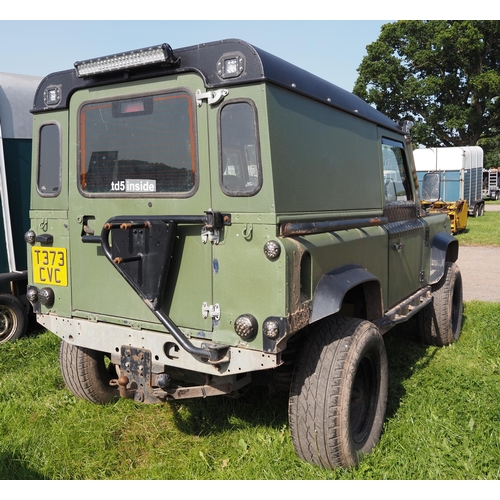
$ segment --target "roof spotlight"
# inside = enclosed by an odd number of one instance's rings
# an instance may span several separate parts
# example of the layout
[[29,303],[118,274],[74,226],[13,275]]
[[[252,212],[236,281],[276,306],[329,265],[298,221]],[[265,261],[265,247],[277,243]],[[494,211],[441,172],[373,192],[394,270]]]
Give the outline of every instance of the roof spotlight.
[[177,61],[169,44],[164,44],[112,55],[82,61],[78,61],[74,64],[78,78],[109,72],[160,63],[172,65]]

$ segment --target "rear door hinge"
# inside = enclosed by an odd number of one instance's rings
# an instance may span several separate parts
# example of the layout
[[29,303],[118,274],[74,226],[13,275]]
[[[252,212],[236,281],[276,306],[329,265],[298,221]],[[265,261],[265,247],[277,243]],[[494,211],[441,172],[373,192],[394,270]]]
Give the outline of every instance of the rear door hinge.
[[231,218],[229,214],[224,215],[219,212],[210,209],[205,211],[206,223],[203,227],[201,232],[201,236],[203,244],[205,244],[209,241],[214,244],[218,246],[220,239],[220,231],[224,225],[231,225]]
[[207,100],[208,104],[213,105],[218,103],[228,95],[229,91],[225,89],[219,89],[214,91],[210,91],[203,93],[199,88],[196,92],[196,98],[198,107],[201,107],[203,103],[203,100]]
[[208,305],[205,301],[202,305],[202,314],[204,319],[206,319],[210,316],[211,318],[217,320],[217,322],[220,318],[220,308],[219,304],[212,305]]

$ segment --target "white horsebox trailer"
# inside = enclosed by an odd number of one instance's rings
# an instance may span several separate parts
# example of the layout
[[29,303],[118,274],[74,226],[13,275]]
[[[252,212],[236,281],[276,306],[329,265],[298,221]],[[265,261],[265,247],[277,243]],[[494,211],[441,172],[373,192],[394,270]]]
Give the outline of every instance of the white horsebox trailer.
[[27,253],[24,235],[29,226],[32,142],[32,117],[31,113],[35,92],[41,80],[40,77],[0,72],[0,197],[2,213],[0,220],[0,344],[17,339],[24,334],[27,328],[29,304],[25,298],[27,285]]
[[[469,146],[465,147],[449,147],[418,149],[413,151],[416,170],[420,186],[422,190],[424,175],[430,172],[440,172],[440,190],[439,199],[446,202],[455,202],[459,200],[465,200],[468,204],[469,215],[474,216],[484,215],[484,201],[482,197],[483,157],[483,149],[478,146]],[[425,198],[421,192],[421,200]]]

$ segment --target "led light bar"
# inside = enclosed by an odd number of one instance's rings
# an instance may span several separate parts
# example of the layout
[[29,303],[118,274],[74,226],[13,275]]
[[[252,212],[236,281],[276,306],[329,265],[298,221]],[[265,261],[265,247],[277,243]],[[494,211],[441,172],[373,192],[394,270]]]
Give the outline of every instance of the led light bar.
[[78,61],[74,64],[78,78],[130,68],[144,66],[151,64],[173,64],[177,61],[170,46],[165,43],[160,45],[102,57],[83,61]]

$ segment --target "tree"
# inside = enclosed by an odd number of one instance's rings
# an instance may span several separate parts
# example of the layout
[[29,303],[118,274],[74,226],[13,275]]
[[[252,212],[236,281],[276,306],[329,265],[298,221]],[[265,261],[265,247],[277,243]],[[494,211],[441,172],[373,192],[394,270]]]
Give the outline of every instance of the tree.
[[419,21],[413,20],[396,22],[383,25],[378,39],[367,47],[367,53],[358,69],[359,74],[353,92],[396,121],[404,118],[415,123],[412,133],[413,142],[427,147],[448,146],[475,146],[480,138],[486,139],[497,135],[500,124],[500,21]]
[[498,168],[500,167],[500,133],[494,137],[490,138],[483,138],[478,141],[477,145],[483,149],[484,153],[484,168],[488,169],[493,167]]

